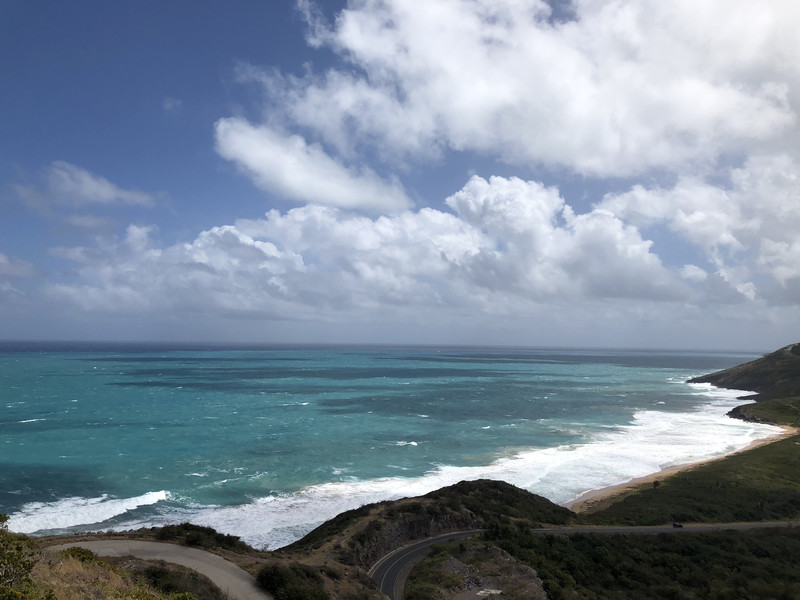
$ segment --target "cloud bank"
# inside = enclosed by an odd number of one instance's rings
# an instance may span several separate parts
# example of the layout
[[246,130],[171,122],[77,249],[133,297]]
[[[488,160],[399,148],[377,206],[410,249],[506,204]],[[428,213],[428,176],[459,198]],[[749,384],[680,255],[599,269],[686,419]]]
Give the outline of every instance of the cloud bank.
[[[792,25],[800,21],[800,6],[793,2],[757,3],[736,0],[692,2],[574,0],[572,20],[555,20],[548,4],[538,0],[357,0],[327,23],[311,1],[300,2],[310,46],[331,51],[339,60],[332,66],[295,75],[269,67],[239,65],[239,79],[260,89],[264,110],[258,118],[221,117],[213,127],[216,151],[274,199],[298,206],[208,229],[187,242],[158,246],[149,227],[130,226],[124,236],[87,246],[55,249],[58,256],[78,263],[78,279],[50,286],[49,295],[87,311],[187,313],[266,321],[352,323],[371,321],[463,324],[492,318],[508,332],[521,322],[526,336],[559,325],[604,322],[606,340],[623,341],[631,323],[643,328],[637,345],[653,330],[679,344],[681,326],[695,339],[715,331],[718,340],[729,340],[735,327],[777,335],[800,324],[793,310],[800,301],[800,154],[797,110],[800,99],[800,41]],[[447,198],[427,198],[419,188],[409,193],[403,179],[433,165],[444,165],[457,153],[530,174],[542,170],[616,188],[582,207],[530,176],[469,175]],[[48,194],[74,206],[110,202],[148,205],[152,197],[123,189],[68,163],[53,163]]]
[[339,53],[351,66],[297,78],[266,70],[251,69],[250,78],[261,82],[272,102],[297,126],[307,128],[340,152],[371,151],[390,159],[401,157],[412,162],[440,157],[447,150],[473,151],[500,157],[511,164],[546,164],[593,176],[632,176],[654,169],[709,169],[725,156],[788,143],[787,129],[796,125],[797,57],[799,46],[790,24],[798,21],[800,8],[788,1],[756,6],[744,1],[703,3],[646,1],[608,2],[589,0],[574,2],[575,21],[551,24],[549,5],[540,1],[498,0],[439,0],[422,4],[397,0],[352,2],[329,27],[313,22],[313,42]]

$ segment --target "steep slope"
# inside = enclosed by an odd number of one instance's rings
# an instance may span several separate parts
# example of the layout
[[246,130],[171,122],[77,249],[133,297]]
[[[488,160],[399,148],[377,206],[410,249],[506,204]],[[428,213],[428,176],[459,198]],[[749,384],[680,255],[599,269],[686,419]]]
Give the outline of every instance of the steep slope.
[[800,396],[800,344],[792,344],[753,361],[711,374],[691,379],[689,383],[709,383],[721,388],[748,390],[757,393],[756,401],[795,396]]

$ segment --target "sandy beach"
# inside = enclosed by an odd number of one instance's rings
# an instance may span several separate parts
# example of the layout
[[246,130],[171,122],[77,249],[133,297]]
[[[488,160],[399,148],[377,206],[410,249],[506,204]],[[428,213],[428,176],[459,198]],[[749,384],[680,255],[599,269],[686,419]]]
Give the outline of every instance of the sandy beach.
[[772,437],[756,440],[746,447],[730,454],[702,461],[671,466],[654,473],[633,479],[623,483],[585,492],[574,500],[562,505],[577,513],[586,513],[595,511],[609,504],[614,500],[644,487],[652,486],[655,481],[660,481],[674,474],[696,468],[702,465],[721,460],[733,455],[749,451],[755,448],[773,443],[800,433],[800,429],[782,425],[782,433]]

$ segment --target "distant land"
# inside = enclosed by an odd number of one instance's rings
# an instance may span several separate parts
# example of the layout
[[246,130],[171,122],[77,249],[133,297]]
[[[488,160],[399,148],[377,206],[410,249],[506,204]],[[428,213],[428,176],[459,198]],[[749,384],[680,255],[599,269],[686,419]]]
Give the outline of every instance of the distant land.
[[774,398],[800,395],[800,343],[790,345],[755,360],[711,374],[691,379],[689,383],[708,383],[721,388],[748,390],[758,393],[753,399],[759,401]]
[[708,383],[721,388],[749,390],[756,394],[743,397],[751,400],[755,400],[757,404],[747,404],[736,407],[728,414],[733,417],[749,421],[799,427],[800,423],[800,344],[792,344],[753,361],[701,377],[690,380],[691,383]]

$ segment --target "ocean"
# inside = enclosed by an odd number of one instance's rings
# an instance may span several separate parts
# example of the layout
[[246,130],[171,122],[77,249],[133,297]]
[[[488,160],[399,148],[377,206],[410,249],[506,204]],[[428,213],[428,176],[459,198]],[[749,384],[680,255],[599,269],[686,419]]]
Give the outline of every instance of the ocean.
[[0,512],[8,514],[10,530],[37,535],[85,531],[122,530],[189,521],[238,536],[255,547],[272,550],[290,543],[339,513],[371,502],[420,495],[465,479],[498,478],[562,504],[589,490],[621,483],[668,467],[723,455],[780,432],[776,427],[742,422],[725,416],[743,392],[685,383],[690,378],[754,359],[758,355],[733,353],[425,347],[253,347],[2,343],[0,351]]

